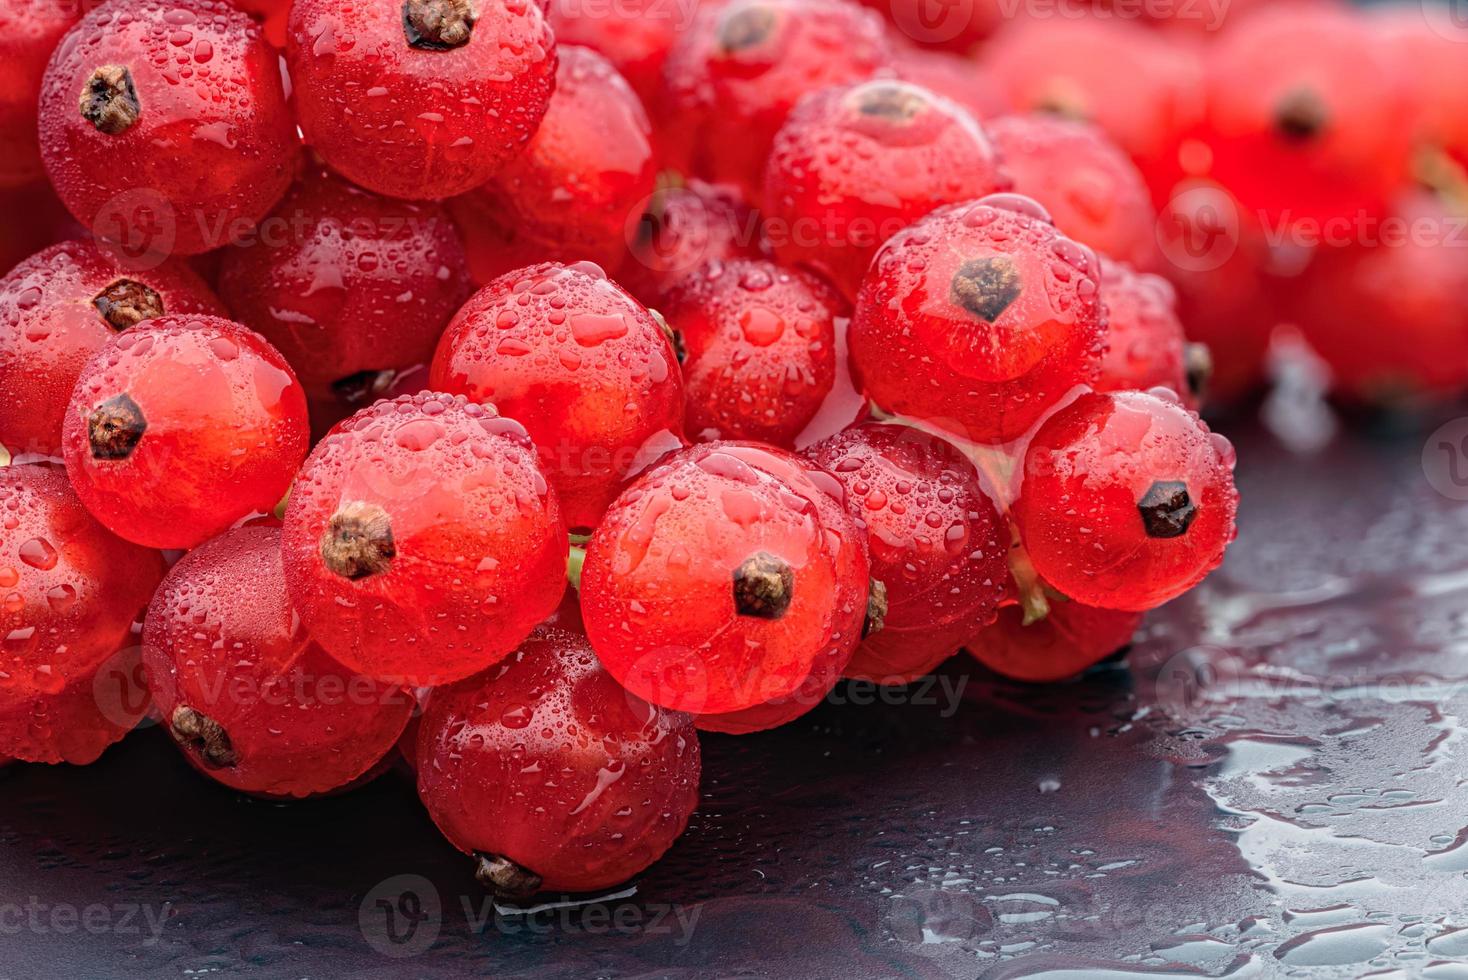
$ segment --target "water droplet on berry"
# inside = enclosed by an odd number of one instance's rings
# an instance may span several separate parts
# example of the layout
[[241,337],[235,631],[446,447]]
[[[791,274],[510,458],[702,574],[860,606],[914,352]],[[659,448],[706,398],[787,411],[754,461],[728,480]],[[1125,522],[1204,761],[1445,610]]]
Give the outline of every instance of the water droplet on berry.
[[32,567],[43,571],[53,569],[58,561],[58,554],[54,547],[45,539],[33,538],[22,544],[19,550],[19,556],[24,563]]

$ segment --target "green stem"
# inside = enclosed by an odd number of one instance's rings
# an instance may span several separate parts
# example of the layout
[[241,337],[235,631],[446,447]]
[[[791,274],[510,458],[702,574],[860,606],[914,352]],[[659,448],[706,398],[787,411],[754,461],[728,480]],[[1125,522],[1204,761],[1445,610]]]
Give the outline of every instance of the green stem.
[[586,553],[585,548],[579,545],[574,545],[569,548],[567,564],[567,577],[573,587],[580,591],[582,574]]

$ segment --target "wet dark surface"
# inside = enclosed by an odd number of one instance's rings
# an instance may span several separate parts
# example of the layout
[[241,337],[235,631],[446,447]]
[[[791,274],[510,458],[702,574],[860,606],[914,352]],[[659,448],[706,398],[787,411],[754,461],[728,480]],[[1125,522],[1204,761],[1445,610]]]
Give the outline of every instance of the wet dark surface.
[[759,737],[705,739],[704,804],[681,844],[622,896],[528,915],[498,914],[473,884],[467,863],[438,838],[400,772],[345,797],[287,807],[239,798],[198,778],[155,730],[138,733],[86,770],[13,767],[0,781],[0,976],[192,976],[249,972],[264,976],[825,977],[1429,976],[1468,977],[1468,761],[1460,720],[1468,707],[1468,506],[1433,490],[1451,474],[1434,468],[1430,428],[1390,439],[1341,438],[1317,455],[1293,455],[1265,432],[1234,433],[1240,444],[1243,533],[1226,566],[1200,592],[1153,616],[1129,662],[1050,689],[1008,685],[951,663],[936,684],[873,704],[871,690],[848,689],[803,722]]

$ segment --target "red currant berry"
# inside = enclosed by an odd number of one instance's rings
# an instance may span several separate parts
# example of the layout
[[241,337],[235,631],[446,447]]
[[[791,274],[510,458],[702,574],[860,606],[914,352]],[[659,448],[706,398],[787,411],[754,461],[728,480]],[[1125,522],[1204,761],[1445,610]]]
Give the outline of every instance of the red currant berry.
[[[138,646],[126,645],[92,674],[70,682],[55,692],[27,693],[0,688],[0,752],[15,752],[17,758],[36,763],[86,765],[96,761],[107,748],[120,741],[147,717],[152,707],[143,677]],[[0,764],[10,760],[0,753]],[[121,641],[130,644],[134,642],[130,636]]]
[[498,172],[525,147],[545,114],[555,82],[555,44],[540,4],[531,0],[366,0],[348,5],[331,0],[297,0],[291,10],[287,53],[301,126],[308,142],[336,170],[362,186],[382,194],[411,199],[442,199],[477,187]]
[[634,483],[612,506],[591,539],[582,573],[581,595],[588,633],[604,666],[631,692],[657,705],[703,715],[743,711],[814,687],[819,695],[796,707],[796,713],[810,709],[834,685],[859,640],[867,611],[869,586],[864,534],[843,508],[840,482],[792,455],[752,444],[711,442],[670,456]]
[[111,339],[86,363],[72,395],[63,427],[63,449],[68,472],[79,497],[101,522],[120,536],[152,547],[186,549],[198,545],[250,514],[271,511],[284,495],[308,448],[309,432],[304,393],[283,357],[264,340],[238,324],[213,316],[169,315],[145,322]]
[[981,485],[974,464],[949,443],[909,426],[869,422],[852,428],[809,448],[804,454],[843,483],[848,509],[867,530],[872,578],[884,584],[886,607],[883,626],[865,638],[846,670],[846,676],[886,683],[906,683],[930,672],[993,619],[1008,587],[1009,529]]
[[513,655],[486,673],[434,692],[423,718],[417,750],[419,795],[438,827],[458,849],[475,857],[477,879],[502,899],[526,899],[536,892],[587,892],[613,887],[640,873],[660,857],[681,834],[697,804],[700,761],[698,738],[687,716],[650,705],[624,691],[600,665],[573,614],[538,627]]
[[1144,612],[1187,592],[1218,566],[1235,534],[1236,492],[1233,481],[1234,451],[1222,436],[1213,435],[1197,417],[1160,388],[1156,393],[1126,392],[1086,395],[1055,414],[1040,428],[1025,453],[1023,483],[1014,511],[1024,544],[1037,572],[1047,584],[1075,601],[1108,609]]
[[346,666],[370,677],[413,686],[445,684],[479,672],[504,657],[557,606],[565,589],[567,540],[556,497],[536,463],[534,448],[520,425],[462,397],[428,393],[375,403],[341,424],[315,448],[298,475],[285,515],[283,551],[290,596],[313,638]]
[[196,254],[225,244],[248,232],[282,196],[291,179],[299,143],[283,90],[278,54],[264,41],[258,23],[223,0],[137,0],[127,3],[106,3],[87,14],[59,45],[47,71],[40,103],[40,139],[45,166],[65,205],[94,233],[125,245],[130,254]]
[[1059,234],[1030,199],[1001,195],[940,209],[892,238],[877,254],[862,286],[850,330],[852,364],[870,398],[886,410],[923,419],[978,443],[1006,442],[1025,434],[1065,393],[1095,379],[1101,355],[1104,322],[1099,301],[1099,268],[1090,251]]
[[[562,57],[570,46],[581,46],[597,52],[610,62],[645,104],[651,104],[659,92],[664,62],[680,33],[680,24],[661,0],[624,0],[611,4],[584,3],[579,0],[549,0],[549,17]],[[685,5],[680,11],[691,12]]]
[[169,314],[226,315],[222,304],[186,264],[171,260],[145,270],[131,271],[113,252],[88,241],[69,241],[50,247],[20,264],[0,282],[0,442],[13,453],[61,454],[63,420],[75,383],[88,359],[115,335],[153,318]]
[[662,311],[683,342],[687,432],[699,440],[728,439],[762,441],[788,449],[815,416],[833,386],[836,369],[835,330],[839,319],[844,329],[848,308],[844,299],[824,281],[809,273],[783,269],[762,259],[709,263],[680,280],[665,293]]
[[1310,343],[1330,367],[1334,390],[1347,400],[1407,409],[1423,401],[1454,399],[1468,389],[1468,266],[1462,254],[1463,219],[1436,196],[1420,191],[1407,195],[1380,226],[1381,234],[1349,244],[1321,247],[1288,294],[1288,307]]
[[1414,135],[1419,144],[1448,151],[1462,166],[1468,166],[1468,59],[1463,58],[1464,44],[1468,42],[1468,26],[1461,19],[1444,16],[1451,8],[1439,7],[1439,16],[1410,5],[1393,4],[1370,8],[1371,26],[1378,41],[1395,49],[1399,63],[1411,67],[1405,78],[1410,87],[1414,118]]
[[544,119],[525,151],[509,162],[498,176],[474,196],[517,232],[561,253],[615,268],[626,258],[627,246],[625,229],[629,215],[639,210],[656,186],[656,164],[651,142],[652,127],[638,97],[604,57],[586,48],[561,45],[556,90]]
[[1127,265],[1102,257],[1102,296],[1108,313],[1108,351],[1103,360],[1096,388],[1102,391],[1143,390],[1159,387],[1169,388],[1195,408],[1207,375],[1205,352],[1190,351],[1177,311],[1177,295],[1170,283],[1159,276],[1138,272]]
[[754,201],[760,190],[762,172],[776,133],[800,97],[828,86],[864,80],[890,64],[892,55],[880,21],[873,13],[845,0],[734,0],[704,8],[671,51],[665,67],[663,101],[665,147],[672,165],[691,175],[737,185]]
[[658,189],[630,232],[631,254],[623,268],[620,280],[631,293],[649,306],[660,306],[665,290],[681,277],[707,262],[743,258],[762,258],[767,256],[758,214],[752,210],[738,190],[728,185],[715,185],[692,179],[686,184]]
[[969,114],[952,102],[908,83],[885,79],[815,93],[797,105],[775,139],[764,180],[765,228],[782,262],[808,265],[826,274],[847,295],[854,297],[874,253],[887,239],[937,207],[1008,190],[1012,183],[992,143]]
[[1005,114],[1009,108],[1005,96],[986,68],[967,57],[934,50],[898,48],[894,58],[893,71],[897,77],[946,98],[965,109],[977,120],[982,122]]
[[481,290],[457,314],[442,339],[430,373],[430,388],[465,395],[477,402],[490,403],[525,426],[536,443],[543,470],[555,485],[566,521],[571,528],[593,528],[636,466],[681,442],[683,395],[676,354],[665,330],[645,308],[588,262],[569,266],[550,263],[508,274]]
[[89,762],[131,727],[103,708],[93,689],[99,672],[117,652],[132,644],[130,631],[164,572],[159,554],[116,538],[88,514],[58,469],[33,464],[0,468],[0,678],[0,755],[38,762]]
[[[1283,5],[1266,9],[1244,18],[1206,51],[1207,115],[1195,135],[1209,152],[1209,174],[1236,195],[1249,219],[1268,225],[1306,220],[1323,221],[1383,210],[1407,176],[1412,118],[1405,73],[1392,47],[1380,43],[1364,19],[1344,8]],[[1289,58],[1276,57],[1281,50],[1294,52]]]
[[44,175],[37,134],[38,126],[37,107],[47,63],[61,38],[79,19],[82,5],[54,0],[3,0],[0,4],[0,188],[20,187],[41,179]]
[[987,668],[1006,677],[1027,683],[1051,683],[1069,678],[1106,659],[1129,644],[1143,618],[1142,613],[1098,609],[1069,601],[1052,601],[1049,614],[1042,620],[1025,626],[1020,606],[1010,606],[1001,610],[997,622],[970,640],[966,649]]
[[1044,115],[1002,117],[986,125],[1014,181],[1016,191],[1034,198],[1043,205],[1063,233],[1105,254],[1145,270],[1158,265],[1157,218],[1146,183],[1132,161],[1095,126]]
[[393,749],[415,706],[408,692],[356,675],[339,665],[306,635],[286,593],[279,527],[254,526],[234,529],[187,554],[168,574],[149,607],[145,626],[143,661],[155,707],[188,760],[203,773],[236,790],[265,796],[304,797],[347,786],[369,771]]
[[453,222],[439,205],[389,200],[358,189],[324,171],[314,171],[298,184],[264,224],[256,241],[227,250],[220,272],[220,292],[238,319],[264,336],[287,358],[311,398],[358,406],[375,398],[383,373],[428,362],[449,319],[470,292],[465,255]]

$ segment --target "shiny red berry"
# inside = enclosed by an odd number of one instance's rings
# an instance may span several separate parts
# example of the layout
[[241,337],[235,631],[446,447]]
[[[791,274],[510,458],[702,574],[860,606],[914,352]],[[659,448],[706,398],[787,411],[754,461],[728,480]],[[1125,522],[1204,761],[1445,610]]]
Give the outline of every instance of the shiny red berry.
[[638,212],[655,189],[656,171],[651,124],[638,97],[606,59],[588,48],[560,45],[555,93],[545,116],[525,151],[509,162],[495,179],[473,195],[519,233],[563,255],[617,268],[627,253],[626,228],[629,216]]
[[37,108],[45,70],[52,53],[62,37],[80,18],[83,5],[55,0],[4,0],[0,5],[0,188],[20,187],[43,178],[44,174],[39,145]]
[[442,339],[429,376],[431,389],[466,395],[476,402],[490,403],[525,426],[539,450],[541,467],[557,489],[565,519],[570,528],[594,528],[630,473],[681,442],[683,391],[675,351],[661,324],[640,304],[588,262],[567,266],[551,263],[511,272],[478,292],[457,314]]
[[1207,351],[1190,350],[1177,311],[1177,295],[1170,283],[1158,275],[1138,272],[1130,266],[1102,257],[1102,295],[1107,311],[1107,350],[1095,388],[1102,391],[1143,390],[1159,387],[1171,389],[1194,408],[1209,375]]
[[333,168],[363,187],[394,197],[441,200],[484,183],[524,149],[545,114],[555,82],[556,48],[541,5],[533,0],[366,0],[346,5],[333,0],[298,0],[291,8],[287,53],[300,123],[307,141]]
[[816,696],[794,708],[794,715],[810,709],[833,686],[859,641],[867,610],[869,585],[864,535],[843,508],[840,482],[792,455],[751,443],[710,443],[670,456],[631,486],[611,508],[591,539],[581,577],[581,595],[587,630],[602,664],[629,690],[657,705],[703,715],[738,712],[812,688]]
[[272,510],[284,495],[308,447],[309,433],[304,393],[283,357],[262,338],[234,322],[211,316],[169,315],[145,322],[111,339],[89,359],[73,392],[64,423],[63,450],[69,474],[79,497],[100,521],[120,536],[152,547],[186,549],[211,538],[244,517]]
[[870,398],[887,411],[918,418],[979,443],[1007,442],[1025,434],[1066,392],[1095,379],[1101,357],[1104,321],[1099,300],[1099,268],[1090,251],[1058,233],[1041,209],[1027,198],[1001,195],[938,210],[892,238],[876,255],[861,289],[850,331],[852,364]]
[[0,467],[0,681],[0,755],[38,762],[90,762],[137,721],[136,705],[129,709],[125,698],[107,699],[108,689],[93,689],[110,681],[98,672],[129,669],[113,656],[135,644],[130,631],[163,574],[163,562],[157,552],[128,543],[108,532],[85,510],[60,470],[38,464]]
[[733,0],[704,8],[672,50],[666,62],[661,106],[669,163],[693,176],[738,185],[752,201],[759,196],[763,169],[777,131],[800,98],[827,86],[864,80],[890,64],[892,55],[880,21],[873,13],[845,0]]
[[1147,270],[1158,265],[1157,218],[1146,183],[1133,162],[1098,129],[1087,124],[1039,114],[1001,117],[985,125],[1014,181],[1016,192],[1032,197],[1045,207],[1062,233],[1108,256]]
[[239,791],[269,796],[304,797],[346,786],[368,771],[393,748],[415,707],[408,692],[355,674],[332,659],[307,635],[288,598],[281,556],[279,527],[257,526],[234,529],[190,552],[170,571],[150,604],[145,625],[143,662],[158,714],[189,761],[204,774]]
[[832,389],[837,368],[835,334],[838,324],[844,329],[849,306],[825,281],[810,273],[785,269],[760,259],[709,263],[678,281],[664,296],[661,311],[679,335],[685,353],[683,371],[687,402],[686,428],[691,438],[753,440],[790,448],[816,414]]
[[419,795],[438,827],[456,847],[475,858],[477,879],[502,899],[525,899],[537,892],[587,892],[613,887],[640,873],[660,857],[681,834],[697,804],[700,760],[698,739],[688,716],[652,706],[623,690],[599,664],[573,612],[538,627],[510,657],[487,672],[433,693],[422,721],[416,752]]
[[1086,395],[1055,414],[1037,432],[1025,453],[1022,486],[1013,510],[1025,548],[1043,581],[1075,601],[1108,609],[1144,612],[1192,589],[1220,563],[1234,535],[1238,495],[1233,484],[1234,451],[1225,438],[1212,434],[1196,415],[1184,409],[1169,393],[1116,392]]
[[220,271],[220,292],[239,321],[263,335],[286,357],[312,399],[358,406],[375,398],[383,374],[430,361],[442,330],[469,292],[467,264],[456,228],[445,210],[434,204],[396,201],[365,192],[326,172],[312,170],[291,191],[249,244],[227,250]]
[[564,591],[567,538],[556,496],[537,464],[533,447],[520,424],[496,415],[493,409],[444,394],[426,393],[377,403],[346,420],[316,446],[298,475],[285,516],[283,551],[290,596],[312,637],[345,666],[373,678],[416,686],[448,683],[481,671],[504,657],[557,606]]
[[842,482],[849,511],[867,529],[872,578],[882,583],[886,607],[881,628],[866,636],[846,670],[845,675],[885,683],[905,683],[929,672],[992,621],[1008,587],[1009,529],[981,484],[974,464],[948,442],[909,426],[869,422],[849,429],[806,450],[805,455]]
[[195,254],[220,246],[248,233],[280,198],[291,180],[299,141],[287,106],[277,54],[264,40],[258,23],[223,0],[139,0],[129,3],[106,3],[88,13],[58,46],[46,74],[40,102],[40,140],[47,171],[65,205],[95,234],[124,245],[130,254]]
[[735,187],[691,180],[684,184],[659,188],[629,232],[631,249],[619,279],[631,293],[649,306],[659,307],[666,289],[683,276],[709,261],[767,257],[759,216]]
[[[551,0],[547,4],[550,22],[562,54],[571,46],[582,46],[598,53],[610,62],[646,105],[657,97],[661,85],[663,64],[682,29],[681,16],[669,16],[672,9],[661,0],[623,0],[609,4],[586,3],[579,0]],[[678,7],[680,15],[686,8]]]
[[1025,626],[1020,606],[1009,606],[1000,611],[998,621],[971,639],[965,648],[984,666],[997,673],[1015,680],[1032,683],[1049,683],[1069,678],[1106,659],[1129,644],[1143,618],[1143,614],[1094,608],[1070,601],[1051,601],[1049,614],[1040,621]]
[[165,315],[190,314],[227,315],[219,301],[187,264],[171,260],[146,269],[131,270],[113,251],[88,241],[69,241],[50,247],[21,263],[0,282],[0,442],[14,454],[26,452],[61,455],[63,421],[76,381],[88,359],[114,336],[148,320]]
[[775,139],[764,177],[765,228],[779,258],[788,264],[807,264],[827,275],[846,295],[854,297],[874,253],[892,236],[936,208],[1011,189],[1012,183],[993,144],[970,115],[956,104],[909,83],[884,78],[845,88],[830,88],[809,96],[794,109]]

